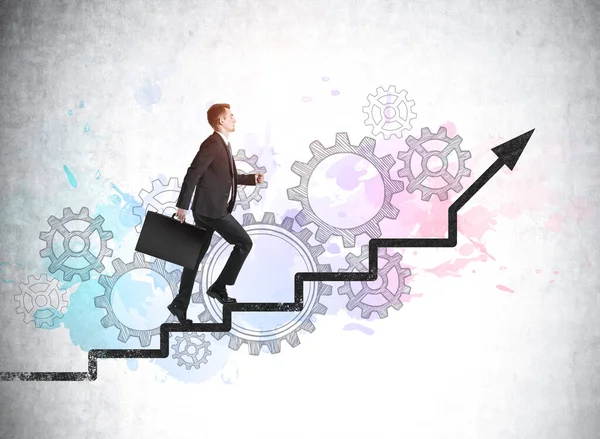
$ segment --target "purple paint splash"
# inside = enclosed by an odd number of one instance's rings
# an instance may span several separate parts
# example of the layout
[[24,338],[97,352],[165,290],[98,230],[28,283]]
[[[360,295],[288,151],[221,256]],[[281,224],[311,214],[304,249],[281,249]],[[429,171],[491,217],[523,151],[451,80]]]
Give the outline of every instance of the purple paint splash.
[[345,325],[343,329],[345,331],[357,330],[367,335],[372,335],[374,334],[374,330],[357,323],[350,323],[346,325]]

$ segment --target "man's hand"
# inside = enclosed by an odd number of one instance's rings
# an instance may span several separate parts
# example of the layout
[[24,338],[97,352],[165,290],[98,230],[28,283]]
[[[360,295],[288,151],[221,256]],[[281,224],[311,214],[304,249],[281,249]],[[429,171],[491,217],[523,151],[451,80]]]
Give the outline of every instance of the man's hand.
[[180,220],[181,223],[185,222],[186,216],[187,211],[180,208],[178,208],[176,213],[175,215],[178,220]]
[[256,184],[259,184],[264,182],[264,174],[260,173],[256,174],[255,175],[255,180]]

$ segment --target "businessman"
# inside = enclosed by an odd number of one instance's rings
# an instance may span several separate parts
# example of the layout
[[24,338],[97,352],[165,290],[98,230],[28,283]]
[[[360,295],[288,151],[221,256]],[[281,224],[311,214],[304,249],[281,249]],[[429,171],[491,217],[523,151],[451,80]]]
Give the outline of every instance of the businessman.
[[234,247],[221,273],[207,291],[207,295],[216,299],[222,304],[237,302],[234,298],[228,296],[226,286],[233,285],[253,245],[251,238],[237,220],[231,215],[237,195],[237,185],[255,185],[264,182],[264,174],[238,174],[228,136],[235,131],[235,119],[228,104],[214,104],[207,110],[207,119],[214,131],[201,145],[185,176],[176,205],[177,209],[176,217],[183,223],[194,192],[194,197],[191,206],[195,224],[207,230],[207,235],[199,256],[198,263],[194,270],[183,268],[179,293],[167,308],[182,323],[192,323],[186,316],[195,278],[199,265],[209,248],[212,236],[215,231]]

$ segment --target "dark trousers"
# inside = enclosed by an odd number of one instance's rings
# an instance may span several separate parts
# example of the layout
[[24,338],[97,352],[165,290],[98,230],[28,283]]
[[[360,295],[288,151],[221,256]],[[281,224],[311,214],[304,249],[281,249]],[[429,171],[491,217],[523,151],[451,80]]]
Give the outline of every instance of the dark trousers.
[[207,233],[204,245],[201,250],[197,266],[193,269],[184,268],[181,278],[179,294],[173,299],[173,304],[182,309],[187,310],[189,304],[194,282],[199,266],[209,248],[212,237],[215,231],[230,244],[234,245],[230,256],[217,280],[212,284],[227,285],[234,285],[242,266],[252,247],[253,243],[250,237],[239,222],[228,212],[225,216],[215,219],[194,214],[194,220],[197,225],[206,229]]

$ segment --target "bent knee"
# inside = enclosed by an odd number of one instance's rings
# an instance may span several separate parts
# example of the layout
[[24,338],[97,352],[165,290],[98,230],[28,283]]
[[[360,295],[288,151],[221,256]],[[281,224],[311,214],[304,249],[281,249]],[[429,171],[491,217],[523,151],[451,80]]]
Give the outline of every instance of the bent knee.
[[241,243],[242,248],[249,252],[252,248],[253,247],[253,243],[249,236],[248,235],[247,239],[243,240]]

